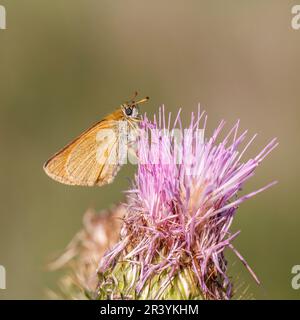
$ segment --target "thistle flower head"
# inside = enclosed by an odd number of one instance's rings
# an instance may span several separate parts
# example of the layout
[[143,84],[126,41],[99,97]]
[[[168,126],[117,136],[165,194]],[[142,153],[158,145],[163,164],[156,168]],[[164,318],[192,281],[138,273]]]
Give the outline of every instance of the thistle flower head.
[[239,197],[238,194],[247,180],[252,177],[256,169],[262,161],[277,145],[275,138],[255,157],[246,161],[241,159],[256,136],[245,142],[248,131],[238,134],[239,121],[220,142],[219,137],[224,126],[223,120],[210,138],[204,138],[207,117],[199,109],[197,115],[192,114],[189,126],[183,130],[179,112],[172,123],[171,114],[166,117],[163,107],[152,122],[145,116],[141,124],[141,133],[138,140],[138,165],[133,186],[128,192],[127,211],[122,229],[120,242],[104,256],[100,263],[99,274],[98,298],[179,299],[228,299],[232,297],[233,289],[231,281],[227,273],[227,265],[224,250],[230,247],[258,282],[257,278],[241,255],[237,252],[232,243],[239,232],[231,233],[230,228],[238,206],[247,199],[268,188],[271,184],[249,194]]

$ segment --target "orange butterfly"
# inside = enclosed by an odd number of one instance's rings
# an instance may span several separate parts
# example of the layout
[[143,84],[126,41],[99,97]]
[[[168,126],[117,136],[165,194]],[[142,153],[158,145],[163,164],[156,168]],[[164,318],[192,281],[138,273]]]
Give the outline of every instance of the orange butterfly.
[[138,104],[148,101],[148,97],[136,102],[134,100],[137,94],[137,92],[133,99],[129,102],[123,104],[114,112],[95,124],[53,156],[44,164],[44,170],[51,178],[62,183],[70,185],[92,186],[96,185],[100,186],[111,183],[121,167],[122,161],[120,161],[120,150],[124,145],[120,133],[120,128],[126,128],[126,137],[131,134],[136,135],[140,118],[139,113]]

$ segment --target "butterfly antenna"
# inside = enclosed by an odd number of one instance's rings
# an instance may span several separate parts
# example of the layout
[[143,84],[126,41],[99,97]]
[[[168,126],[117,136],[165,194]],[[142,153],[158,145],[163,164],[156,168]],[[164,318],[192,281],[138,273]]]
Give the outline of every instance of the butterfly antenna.
[[133,96],[130,100],[126,101],[129,105],[130,101],[131,103],[135,103],[134,99],[137,97],[138,93],[139,92],[135,91]]
[[149,99],[149,97],[146,97],[136,102],[136,104],[140,104],[148,101]]

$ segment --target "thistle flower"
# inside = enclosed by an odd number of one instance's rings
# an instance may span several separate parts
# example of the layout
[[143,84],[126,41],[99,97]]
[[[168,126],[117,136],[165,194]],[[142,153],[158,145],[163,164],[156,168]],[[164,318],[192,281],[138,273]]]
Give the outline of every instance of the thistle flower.
[[83,229],[78,232],[74,237],[61,255],[48,266],[51,271],[62,269],[66,272],[59,281],[59,292],[48,291],[48,296],[53,298],[74,299],[86,299],[91,297],[97,286],[97,276],[95,271],[99,261],[107,249],[111,247],[119,240],[119,236],[122,218],[126,209],[121,205],[99,213],[89,210],[84,214],[83,221]]
[[164,106],[159,112],[159,116],[151,122],[145,115],[141,124],[141,133],[138,140],[137,154],[139,161],[132,189],[128,191],[127,209],[121,233],[121,239],[101,260],[98,271],[99,281],[96,297],[99,299],[230,299],[233,294],[233,285],[227,273],[227,263],[224,253],[225,248],[230,248],[247,268],[258,283],[256,276],[239,252],[234,247],[232,243],[239,233],[231,233],[230,228],[237,209],[242,202],[269,188],[274,182],[249,194],[238,197],[239,192],[261,162],[277,145],[276,139],[272,140],[258,155],[247,161],[242,161],[242,157],[256,136],[255,134],[239,152],[239,148],[246,138],[247,131],[238,134],[239,120],[220,143],[218,139],[225,124],[222,120],[210,139],[203,139],[207,117],[199,108],[197,116],[192,113],[190,125],[187,130],[183,130],[179,111],[171,127],[171,113],[166,120]]

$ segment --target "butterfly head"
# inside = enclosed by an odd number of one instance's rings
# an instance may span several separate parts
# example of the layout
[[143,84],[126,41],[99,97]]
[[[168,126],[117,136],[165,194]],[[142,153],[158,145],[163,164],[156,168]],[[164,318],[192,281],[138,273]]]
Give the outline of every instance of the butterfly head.
[[121,105],[121,108],[126,118],[134,119],[138,119],[139,117],[139,104],[146,102],[149,100],[149,96],[145,98],[138,101],[135,101],[134,98],[132,100]]

